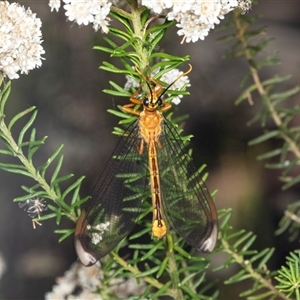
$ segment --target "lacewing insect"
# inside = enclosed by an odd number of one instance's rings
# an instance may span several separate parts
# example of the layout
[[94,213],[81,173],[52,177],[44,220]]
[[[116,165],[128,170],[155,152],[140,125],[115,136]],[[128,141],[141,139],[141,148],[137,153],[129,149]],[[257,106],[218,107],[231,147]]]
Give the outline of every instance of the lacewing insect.
[[[99,178],[91,194],[91,198],[82,211],[77,222],[75,234],[75,247],[79,258],[85,266],[93,265],[102,257],[109,253],[133,229],[135,222],[141,211],[141,203],[148,198],[150,188],[153,210],[152,235],[161,239],[171,227],[190,245],[203,252],[211,252],[216,244],[218,229],[217,213],[215,205],[203,181],[174,125],[164,118],[162,113],[170,109],[172,104],[163,101],[162,97],[166,92],[177,80],[191,71],[191,64],[189,70],[180,76],[165,89],[158,81],[152,78],[146,78],[137,68],[136,70],[146,82],[150,93],[142,100],[138,99],[140,88],[131,96],[130,103],[122,107],[125,112],[138,116],[138,120],[131,124],[118,143],[102,174]],[[133,108],[137,105],[141,105],[144,110],[138,111]]]

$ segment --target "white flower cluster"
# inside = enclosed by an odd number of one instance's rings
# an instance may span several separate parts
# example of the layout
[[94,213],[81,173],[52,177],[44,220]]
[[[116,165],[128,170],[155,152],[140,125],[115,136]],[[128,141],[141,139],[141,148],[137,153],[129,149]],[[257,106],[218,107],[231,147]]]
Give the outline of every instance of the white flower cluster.
[[[66,12],[65,13],[69,21],[73,21],[80,25],[85,25],[92,24],[95,31],[101,28],[103,32],[108,33],[108,27],[107,27],[109,19],[108,16],[112,3],[108,0],[62,0],[65,3],[64,8]],[[58,11],[61,5],[61,0],[50,0],[48,5],[51,7],[51,11],[55,10]]]
[[[65,272],[64,276],[57,279],[57,285],[54,286],[51,292],[46,293],[45,298],[47,300],[59,299],[76,300],[100,300],[104,299],[97,293],[97,290],[101,290],[104,275],[99,262],[93,266],[86,268],[80,262],[75,262],[68,271]],[[143,293],[145,289],[145,284],[143,283],[138,284],[135,278],[133,277],[128,279],[118,278],[111,279],[109,283],[109,290],[119,299],[129,299],[129,297],[133,295],[137,296]],[[108,276],[112,276],[114,274],[108,274]]]
[[166,14],[167,20],[176,20],[177,24],[176,26],[180,28],[177,32],[179,36],[184,36],[182,42],[195,42],[200,39],[203,40],[208,35],[209,31],[215,27],[215,25],[220,23],[220,19],[223,19],[225,14],[240,6],[238,0],[194,0],[184,1],[158,0],[154,1],[146,0],[141,0],[141,4],[151,9],[155,14]]
[[[160,80],[165,82],[169,84],[174,83],[170,86],[170,90],[181,90],[185,85],[185,87],[189,87],[191,86],[190,81],[188,76],[185,76],[187,75],[180,77],[177,81],[176,79],[183,74],[183,72],[177,69],[173,69],[163,75],[160,79]],[[182,96],[184,95],[179,95],[172,99],[172,103],[176,105],[180,104]]]
[[[203,40],[208,34],[210,30],[214,28],[216,24],[219,24],[224,15],[236,8],[240,8],[244,11],[250,9],[252,0],[187,0],[183,1],[173,0],[138,0],[138,4],[145,6],[158,15],[165,15],[168,20],[176,20],[177,24],[179,36],[184,36],[182,42],[195,42],[200,39]],[[51,11],[55,10],[58,11],[62,1],[65,3],[64,8],[66,11],[66,15],[70,21],[74,21],[81,25],[87,25],[92,23],[95,30],[101,28],[103,32],[107,33],[108,29],[107,25],[109,20],[108,15],[112,4],[123,6],[123,1],[111,0],[50,0],[49,4]]]
[[[169,86],[172,82],[173,83],[170,87],[169,89],[172,90],[181,90],[184,86],[189,87],[190,85],[190,81],[187,75],[180,77],[177,81],[176,79],[183,74],[183,72],[177,69],[173,69],[163,75],[160,79],[162,81],[168,84]],[[125,84],[124,89],[129,91],[131,87],[135,89],[139,87],[140,85],[133,77],[126,75],[127,82]],[[172,99],[172,103],[176,105],[180,104],[182,96],[183,95],[178,95]],[[158,71],[159,70],[155,70],[150,76],[154,76]]]
[[78,262],[75,262],[68,271],[65,272],[64,276],[56,279],[57,285],[53,286],[52,291],[45,294],[45,300],[61,299],[80,300],[85,299],[98,300],[102,300],[101,296],[96,294],[96,291],[100,283],[103,278],[103,274],[99,268],[99,263],[89,268],[85,267]]
[[37,67],[40,67],[42,63],[42,59],[41,55],[46,53],[41,45],[42,41],[41,25],[41,21],[30,9],[26,9],[22,6],[16,3],[10,3],[6,1],[0,1],[0,71],[4,76],[8,76],[9,79],[15,79],[19,78],[18,72],[27,74],[31,70]]

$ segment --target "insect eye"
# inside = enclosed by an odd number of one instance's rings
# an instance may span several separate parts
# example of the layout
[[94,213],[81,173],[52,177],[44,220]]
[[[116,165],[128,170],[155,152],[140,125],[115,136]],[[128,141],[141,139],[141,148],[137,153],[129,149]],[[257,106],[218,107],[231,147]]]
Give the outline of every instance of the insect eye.
[[161,98],[158,98],[157,103],[158,106],[161,106],[163,102]]
[[150,103],[148,98],[145,98],[143,101],[143,105],[145,106],[149,106],[149,102]]

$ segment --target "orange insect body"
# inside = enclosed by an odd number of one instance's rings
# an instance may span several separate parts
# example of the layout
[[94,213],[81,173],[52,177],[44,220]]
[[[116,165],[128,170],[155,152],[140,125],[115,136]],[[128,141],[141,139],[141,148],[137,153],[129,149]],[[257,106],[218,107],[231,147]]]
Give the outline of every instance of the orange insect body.
[[[146,99],[148,99],[149,103],[144,103],[140,100],[135,98],[139,91],[138,89],[129,100],[133,103],[122,106],[123,110],[131,114],[139,115],[139,133],[142,139],[139,152],[141,155],[144,149],[144,143],[148,144],[148,157],[151,187],[151,192],[153,212],[152,233],[156,238],[162,238],[167,232],[167,228],[163,216],[161,201],[160,177],[156,146],[160,147],[159,138],[162,132],[162,123],[164,118],[158,108],[159,104],[164,105],[160,109],[161,111],[165,111],[171,108],[171,104],[167,103],[159,103],[161,100],[160,96],[163,90],[162,86],[157,81],[152,78],[148,79],[160,88],[153,90],[150,87],[150,92]],[[131,108],[133,104],[143,105],[143,111],[139,112],[135,111]],[[181,76],[176,79],[177,81]],[[138,71],[143,76],[143,75]]]
[[[191,158],[172,124],[165,120],[162,113],[171,108],[171,104],[162,101],[162,96],[173,83],[192,70],[191,65],[189,70],[177,78],[167,89],[163,89],[159,82],[152,78],[146,78],[138,69],[137,71],[147,83],[150,92],[144,100],[137,99],[140,88],[131,96],[130,103],[121,107],[125,112],[138,116],[138,120],[129,127],[127,137],[123,137],[117,146],[108,164],[92,192],[92,198],[83,210],[78,220],[75,233],[75,245],[78,256],[84,265],[91,265],[114,248],[120,240],[130,233],[135,223],[135,219],[138,215],[141,201],[140,190],[135,188],[142,185],[146,188],[147,184],[147,176],[136,175],[146,170],[141,159],[147,157],[148,171],[150,183],[153,212],[152,229],[153,237],[162,238],[167,232],[169,226],[176,230],[179,235],[195,248],[203,252],[211,252],[216,244],[218,230],[216,209],[213,201],[201,177],[193,166]],[[143,110],[141,112],[134,110],[134,105],[143,105]],[[148,84],[154,84],[154,89]]]
[[[152,231],[153,235],[159,238],[163,237],[167,231],[162,215],[161,210],[161,201],[160,180],[159,167],[157,157],[156,143],[157,143],[159,135],[160,135],[162,130],[160,125],[163,119],[163,118],[157,110],[153,112],[142,111],[145,113],[140,116],[139,125],[140,123],[140,133],[144,140],[147,141],[148,146],[149,168],[150,172],[151,188],[152,203],[153,211],[153,216]],[[148,133],[145,137],[144,133]]]

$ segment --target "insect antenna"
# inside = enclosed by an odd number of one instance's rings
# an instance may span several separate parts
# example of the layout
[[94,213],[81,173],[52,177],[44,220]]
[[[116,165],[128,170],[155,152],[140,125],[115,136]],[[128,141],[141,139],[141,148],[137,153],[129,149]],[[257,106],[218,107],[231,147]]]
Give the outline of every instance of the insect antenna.
[[150,91],[151,100],[149,101],[152,102],[153,100],[153,96],[152,89],[149,84],[147,80],[146,83]]
[[[170,84],[165,88],[159,96],[158,98],[160,98],[168,91],[170,87],[182,77],[188,74],[192,71],[192,66],[191,64],[187,64],[189,65],[189,69],[185,72],[179,76]],[[151,97],[151,101],[153,98],[153,92],[151,87],[145,75],[139,70],[137,66],[135,66],[135,69],[138,74],[141,75],[147,85],[147,86],[149,89]],[[153,78],[152,80],[154,80]],[[151,78],[150,79],[151,81]]]
[[182,77],[188,74],[192,71],[192,66],[191,64],[187,64],[189,65],[189,69],[185,72],[179,76],[170,84],[166,87],[160,95],[159,98],[160,98],[167,92],[170,87]]

